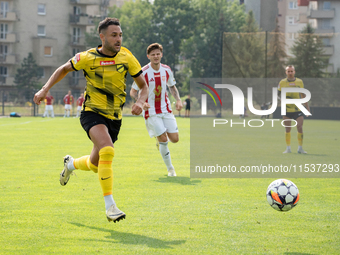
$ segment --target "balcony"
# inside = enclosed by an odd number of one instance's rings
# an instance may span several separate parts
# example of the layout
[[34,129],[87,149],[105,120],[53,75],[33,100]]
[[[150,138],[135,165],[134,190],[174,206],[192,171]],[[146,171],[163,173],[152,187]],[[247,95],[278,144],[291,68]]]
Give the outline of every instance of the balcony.
[[310,9],[308,13],[308,18],[313,19],[320,19],[318,18],[327,19],[331,19],[335,17],[335,11],[334,9],[326,10],[316,10]]
[[70,14],[70,22],[71,24],[80,25],[88,26],[90,25],[94,25],[93,18],[86,15],[78,15]]
[[70,0],[71,5],[72,4],[81,5],[101,5],[102,1],[100,0]]
[[324,36],[328,37],[333,36],[333,35],[335,31],[334,27],[322,28],[322,27],[320,28],[316,28],[315,30],[315,34],[318,34],[320,36]]
[[329,56],[334,54],[334,46],[332,45],[327,45],[329,46],[324,46],[323,49],[323,55],[325,55]]
[[15,21],[17,20],[17,16],[15,12],[0,12],[0,21]]
[[0,36],[4,37],[6,38],[0,38],[0,42],[5,43],[15,43],[16,41],[16,34],[12,33],[7,33],[9,34],[5,34],[5,36],[2,34],[0,34]]
[[16,55],[12,54],[7,55],[5,54],[0,54],[0,64],[4,64],[13,65],[17,63],[16,59]]
[[14,77],[9,77],[0,75],[0,85],[12,86],[16,85],[14,83]]

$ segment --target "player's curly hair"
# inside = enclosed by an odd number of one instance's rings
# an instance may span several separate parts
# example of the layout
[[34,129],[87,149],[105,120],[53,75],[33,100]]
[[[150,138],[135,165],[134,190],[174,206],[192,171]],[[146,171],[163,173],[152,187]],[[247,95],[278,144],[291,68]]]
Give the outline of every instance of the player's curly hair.
[[162,52],[163,52],[163,48],[161,44],[157,43],[154,43],[150,45],[147,47],[147,54],[148,56],[150,52],[156,49],[158,49]]
[[98,32],[99,34],[103,32],[102,31],[107,29],[108,26],[113,25],[120,26],[120,24],[119,19],[115,18],[110,18],[108,17],[106,18],[100,22],[98,28]]

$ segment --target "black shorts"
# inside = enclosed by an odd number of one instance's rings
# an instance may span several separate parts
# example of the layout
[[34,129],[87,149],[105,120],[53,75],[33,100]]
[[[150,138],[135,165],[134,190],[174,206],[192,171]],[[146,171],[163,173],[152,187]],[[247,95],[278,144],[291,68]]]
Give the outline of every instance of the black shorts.
[[300,117],[302,116],[305,117],[305,115],[300,111],[298,112],[286,112],[286,115],[284,115],[290,119],[294,119],[295,120]]
[[186,108],[186,110],[190,110],[190,106],[187,105]]
[[105,117],[97,113],[90,111],[82,111],[80,117],[80,122],[83,128],[86,132],[90,140],[91,140],[91,138],[89,134],[90,129],[94,126],[100,124],[104,124],[108,129],[109,134],[113,143],[117,140],[121,125],[121,120],[112,120]]

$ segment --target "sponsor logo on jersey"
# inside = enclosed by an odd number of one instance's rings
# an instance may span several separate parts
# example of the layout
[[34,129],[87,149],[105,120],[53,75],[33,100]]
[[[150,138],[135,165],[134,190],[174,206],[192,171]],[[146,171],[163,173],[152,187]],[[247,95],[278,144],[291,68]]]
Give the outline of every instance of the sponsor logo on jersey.
[[115,61],[111,60],[113,61],[100,61],[100,65],[103,66],[111,65],[115,65]]
[[295,83],[289,83],[289,86],[295,86]]
[[156,78],[160,78],[161,77],[160,74],[155,74],[154,77]]
[[80,53],[77,53],[73,59],[74,63],[77,64],[77,63],[80,59]]

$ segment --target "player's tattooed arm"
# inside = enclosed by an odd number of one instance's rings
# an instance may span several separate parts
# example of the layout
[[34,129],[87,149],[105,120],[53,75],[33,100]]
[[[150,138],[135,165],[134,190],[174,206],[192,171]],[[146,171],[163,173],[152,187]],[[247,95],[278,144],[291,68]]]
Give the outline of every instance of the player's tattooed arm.
[[181,100],[179,94],[179,93],[175,85],[170,87],[169,88],[171,94],[172,94],[176,101]]
[[183,106],[180,98],[179,93],[175,85],[171,87],[169,87],[169,89],[171,94],[172,94],[176,101],[176,110],[180,111],[181,110]]

